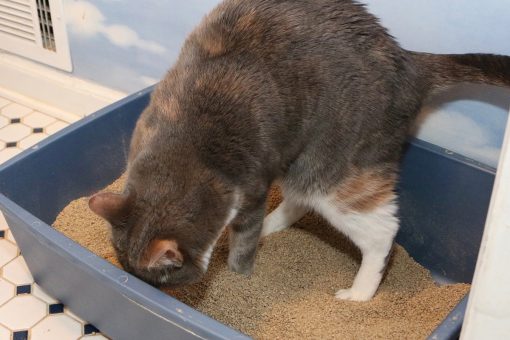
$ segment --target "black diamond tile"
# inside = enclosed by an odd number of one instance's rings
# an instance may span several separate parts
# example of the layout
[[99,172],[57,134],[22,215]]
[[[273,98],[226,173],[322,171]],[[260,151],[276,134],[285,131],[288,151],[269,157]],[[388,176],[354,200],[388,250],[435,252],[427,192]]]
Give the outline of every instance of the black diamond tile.
[[63,313],[64,309],[64,305],[60,303],[56,304],[53,304],[49,305],[49,313],[52,314]]
[[25,330],[21,331],[14,331],[13,334],[13,340],[28,340],[28,330]]
[[0,230],[0,238],[5,238],[5,230]]
[[19,118],[14,118],[10,120],[10,123],[13,124],[20,123],[21,121],[21,119]]
[[6,145],[7,148],[11,147],[15,147],[17,146],[17,142],[7,142]]
[[43,128],[34,128],[33,131],[33,133],[43,133]]
[[21,285],[16,287],[16,293],[17,295],[22,294],[30,294],[31,292],[31,285]]
[[84,334],[86,335],[94,333],[98,333],[100,332],[96,327],[91,324],[87,324],[85,325],[84,326]]

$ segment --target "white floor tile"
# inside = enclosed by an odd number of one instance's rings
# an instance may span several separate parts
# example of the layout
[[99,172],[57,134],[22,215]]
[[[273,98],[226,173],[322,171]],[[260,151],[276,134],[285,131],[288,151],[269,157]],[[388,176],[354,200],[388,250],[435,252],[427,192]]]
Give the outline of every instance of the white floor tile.
[[13,232],[9,230],[5,230],[6,234],[5,239],[6,239],[12,243],[16,245],[16,242],[12,233]]
[[11,103],[12,102],[7,99],[2,97],[0,97],[0,98],[0,108],[1,108]]
[[75,320],[64,314],[59,314],[57,315],[50,315],[46,317],[39,323],[31,329],[31,340],[65,339],[78,339],[82,334],[82,325],[75,321]]
[[2,128],[8,124],[9,124],[10,121],[5,117],[1,116],[0,117],[0,128]]
[[29,284],[33,283],[33,278],[29,271],[25,261],[22,256],[19,256],[13,260],[3,267],[3,277],[14,284],[18,285]]
[[38,133],[36,134],[32,134],[18,143],[18,147],[22,149],[27,149],[48,137],[46,134],[42,133]]
[[0,151],[0,164],[5,162],[15,156],[19,154],[22,150],[18,148],[10,147],[11,148],[6,148]]
[[86,335],[80,338],[80,340],[107,340],[109,339],[100,334],[94,334],[92,335]]
[[27,115],[33,111],[33,109],[17,103],[11,103],[1,109],[1,114],[6,117],[9,118],[21,118]]
[[2,212],[0,210],[0,230],[7,230],[8,228],[8,226],[4,216]]
[[69,125],[69,124],[66,123],[61,121],[56,121],[58,122],[53,123],[45,128],[45,132],[50,135],[59,131]]
[[40,128],[45,127],[57,120],[53,117],[49,116],[40,112],[33,112],[27,116],[22,119],[23,124],[27,125],[33,128]]
[[10,330],[9,330],[1,325],[0,326],[0,339],[8,340],[11,339],[10,334],[11,334]]
[[67,308],[65,308],[64,311],[64,313],[75,319],[80,322],[83,323],[83,320],[80,318],[70,310]]
[[15,296],[15,286],[7,281],[0,277],[0,306],[2,305]]
[[57,303],[57,300],[46,294],[42,288],[36,283],[34,283],[32,287],[32,294],[42,300],[48,304],[52,304]]
[[18,255],[18,248],[6,239],[0,239],[0,267],[4,266],[12,260]]
[[3,325],[12,330],[16,330],[27,329],[31,327],[46,316],[47,312],[47,305],[31,295],[20,295],[15,297],[0,307],[0,319]]
[[21,140],[31,134],[32,130],[29,127],[19,123],[15,124],[10,124],[0,130],[0,139],[6,142],[16,142]]

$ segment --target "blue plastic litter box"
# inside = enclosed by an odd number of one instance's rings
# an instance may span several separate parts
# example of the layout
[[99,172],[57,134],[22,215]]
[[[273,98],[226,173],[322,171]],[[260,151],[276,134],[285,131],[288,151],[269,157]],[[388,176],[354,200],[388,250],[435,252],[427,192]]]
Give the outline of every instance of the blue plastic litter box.
[[[106,335],[116,339],[247,339],[250,338],[202,314],[103,260],[56,231],[49,225],[69,202],[79,197],[92,194],[118,177],[124,169],[130,137],[136,121],[149,100],[152,87],[128,97],[104,109],[61,131],[0,166],[0,206],[35,279],[45,290],[68,306],[74,313],[98,327]],[[402,227],[396,239],[414,259],[430,270],[438,282],[471,282],[491,194],[495,170],[433,145],[413,139],[409,144],[402,162],[400,193]],[[458,337],[466,305],[466,296],[430,337],[434,339],[451,339]]]

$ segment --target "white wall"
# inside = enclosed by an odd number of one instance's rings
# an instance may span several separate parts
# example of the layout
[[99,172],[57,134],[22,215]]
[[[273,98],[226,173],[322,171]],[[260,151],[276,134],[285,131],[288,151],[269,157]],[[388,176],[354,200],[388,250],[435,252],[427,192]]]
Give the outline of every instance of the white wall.
[[[69,39],[75,75],[121,91],[134,92],[160,79],[175,60],[185,36],[219,0],[143,0],[98,0],[92,1],[76,0],[64,0],[64,10],[68,20]],[[379,17],[383,23],[405,48],[436,53],[490,52],[510,55],[510,0],[390,0],[365,0],[370,11]],[[433,113],[426,121],[419,133],[418,137],[458,152],[493,166],[496,166],[510,102],[510,91],[494,90],[489,91],[478,88],[470,88],[454,91],[431,103]],[[474,94],[479,100],[469,100]]]

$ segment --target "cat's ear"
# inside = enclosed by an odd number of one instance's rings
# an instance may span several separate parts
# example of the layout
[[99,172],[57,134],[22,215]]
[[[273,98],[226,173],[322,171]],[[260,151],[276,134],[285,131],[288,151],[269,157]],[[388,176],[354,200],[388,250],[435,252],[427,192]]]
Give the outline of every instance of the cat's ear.
[[173,266],[178,268],[182,267],[183,261],[183,257],[182,253],[178,250],[178,243],[174,240],[156,239],[151,241],[149,245],[146,250],[145,256],[142,258],[141,265],[142,266],[148,269],[155,268],[163,266]]
[[89,207],[92,211],[112,224],[118,223],[128,216],[131,210],[134,199],[134,195],[132,191],[127,191],[126,193],[120,194],[105,192],[93,195],[89,200]]

